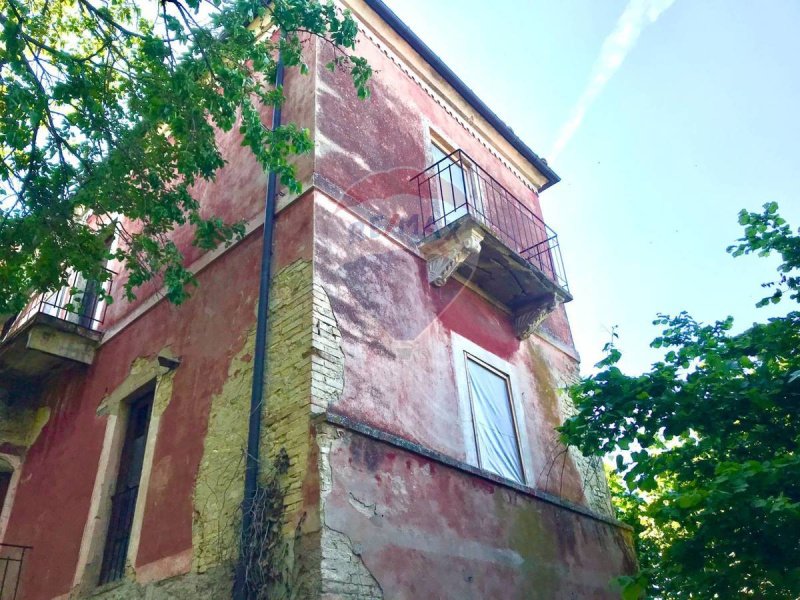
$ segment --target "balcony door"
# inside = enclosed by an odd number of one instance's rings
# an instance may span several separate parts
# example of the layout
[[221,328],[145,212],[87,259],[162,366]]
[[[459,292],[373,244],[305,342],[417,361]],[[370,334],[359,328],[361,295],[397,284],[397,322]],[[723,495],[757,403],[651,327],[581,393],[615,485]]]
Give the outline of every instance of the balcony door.
[[434,142],[432,146],[432,153],[435,166],[432,191],[433,217],[435,221],[435,230],[454,222],[469,212],[482,221],[485,217],[484,210],[485,183],[478,169],[463,152],[454,153],[446,151],[443,147]]
[[432,199],[433,217],[435,221],[435,230],[453,222],[468,213],[467,179],[461,163],[453,159],[453,155],[434,143],[431,148],[436,171],[434,175]]

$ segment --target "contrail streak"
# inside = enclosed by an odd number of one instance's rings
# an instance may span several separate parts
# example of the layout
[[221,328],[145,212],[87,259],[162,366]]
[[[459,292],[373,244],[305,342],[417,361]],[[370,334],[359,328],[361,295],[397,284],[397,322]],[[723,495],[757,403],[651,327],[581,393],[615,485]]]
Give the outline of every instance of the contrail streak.
[[654,23],[676,0],[630,0],[617,22],[613,30],[604,41],[588,82],[581,96],[573,108],[570,117],[562,126],[549,157],[552,161],[560,154],[579,128],[589,108],[624,61],[645,28]]

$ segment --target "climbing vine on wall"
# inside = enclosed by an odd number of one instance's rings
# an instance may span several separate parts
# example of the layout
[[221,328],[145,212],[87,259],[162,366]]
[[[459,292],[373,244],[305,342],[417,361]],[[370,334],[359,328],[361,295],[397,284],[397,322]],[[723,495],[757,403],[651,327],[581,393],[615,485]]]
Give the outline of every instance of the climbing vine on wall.
[[284,479],[290,464],[288,455],[285,449],[281,448],[270,470],[266,473],[249,506],[252,517],[252,527],[246,532],[242,542],[241,559],[244,565],[247,596],[249,600],[289,600],[301,596],[302,586],[299,561],[295,557],[295,549],[298,545],[303,519],[296,526],[293,538],[287,539],[284,528],[285,520],[285,507],[284,503],[286,491]]

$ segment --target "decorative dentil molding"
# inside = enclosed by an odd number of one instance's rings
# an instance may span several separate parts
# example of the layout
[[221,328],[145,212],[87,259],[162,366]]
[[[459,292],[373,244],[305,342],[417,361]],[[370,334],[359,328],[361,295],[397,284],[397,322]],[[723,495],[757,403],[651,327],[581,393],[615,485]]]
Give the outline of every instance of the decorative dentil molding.
[[522,184],[538,196],[541,185],[537,185],[516,167],[490,142],[476,129],[472,122],[461,115],[451,102],[446,99],[446,95],[436,90],[427,83],[407,64],[406,60],[402,58],[367,25],[363,15],[355,14],[355,18],[359,25],[359,32],[371,43],[412,81],[449,115],[472,137],[507,168]]

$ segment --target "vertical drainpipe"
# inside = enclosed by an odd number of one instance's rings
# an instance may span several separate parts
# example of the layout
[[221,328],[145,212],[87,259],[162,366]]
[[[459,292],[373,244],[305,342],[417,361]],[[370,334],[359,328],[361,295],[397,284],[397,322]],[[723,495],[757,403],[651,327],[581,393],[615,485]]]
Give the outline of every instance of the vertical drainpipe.
[[[234,575],[233,600],[245,600],[247,596],[243,543],[248,537],[253,521],[251,511],[253,500],[257,490],[260,461],[261,418],[264,401],[264,383],[266,369],[269,314],[269,299],[271,283],[271,263],[278,179],[276,172],[273,170],[269,172],[265,205],[262,246],[253,373],[247,443],[243,502],[242,511],[241,548]],[[282,53],[278,57],[275,84],[276,90],[284,85],[284,65]],[[273,131],[280,127],[282,110],[279,104],[273,109],[272,126]]]

